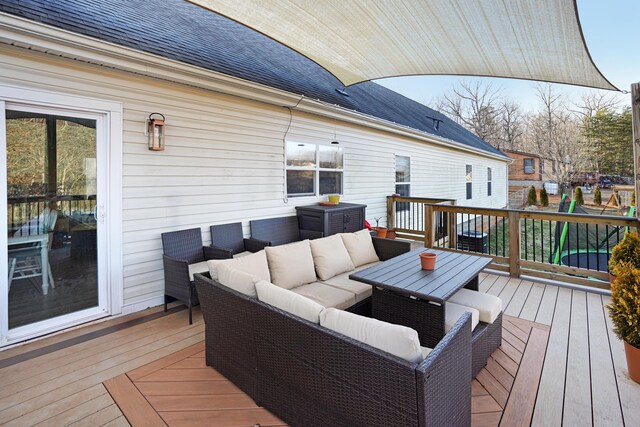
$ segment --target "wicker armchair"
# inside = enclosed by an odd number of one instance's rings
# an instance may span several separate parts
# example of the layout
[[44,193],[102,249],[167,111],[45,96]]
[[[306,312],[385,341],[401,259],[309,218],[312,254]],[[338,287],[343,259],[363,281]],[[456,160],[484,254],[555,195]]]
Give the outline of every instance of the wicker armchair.
[[175,299],[187,304],[189,311],[189,324],[192,324],[192,307],[199,304],[198,297],[194,283],[191,279],[189,266],[198,263],[211,259],[219,259],[230,258],[227,251],[221,251],[211,247],[203,246],[200,228],[191,229],[165,233],[161,234],[164,254],[163,258],[165,282],[164,308],[167,312],[167,303]]
[[290,243],[307,239],[323,238],[323,233],[314,231],[304,230],[300,230],[297,216],[289,216],[283,217],[255,220],[250,221],[251,238],[269,242],[269,246],[276,246]]
[[224,251],[229,258],[244,252],[257,252],[269,245],[269,241],[260,240],[253,238],[248,239],[243,237],[242,224],[238,222],[229,224],[213,225],[210,227],[212,242],[211,247],[220,251]]

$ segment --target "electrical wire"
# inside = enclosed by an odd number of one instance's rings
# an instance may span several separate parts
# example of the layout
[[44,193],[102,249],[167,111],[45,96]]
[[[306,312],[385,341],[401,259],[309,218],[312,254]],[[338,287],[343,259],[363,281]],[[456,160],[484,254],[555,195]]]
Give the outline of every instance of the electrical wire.
[[286,138],[291,127],[293,119],[293,109],[297,108],[298,106],[305,97],[303,94],[297,102],[293,107],[287,106],[286,107],[290,115],[290,119],[285,132],[282,139],[283,143],[283,201],[286,205],[288,203],[288,199],[286,189]]

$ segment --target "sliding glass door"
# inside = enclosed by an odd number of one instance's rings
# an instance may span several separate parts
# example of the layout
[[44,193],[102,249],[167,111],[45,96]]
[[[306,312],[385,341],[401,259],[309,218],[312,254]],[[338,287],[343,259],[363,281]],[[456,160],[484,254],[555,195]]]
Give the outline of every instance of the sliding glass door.
[[5,258],[8,281],[1,298],[6,298],[2,305],[7,309],[5,329],[8,337],[33,336],[75,323],[107,311],[105,285],[100,275],[101,229],[104,220],[99,217],[104,174],[99,168],[100,147],[106,143],[103,139],[104,117],[95,114],[7,104],[4,109],[6,203]]

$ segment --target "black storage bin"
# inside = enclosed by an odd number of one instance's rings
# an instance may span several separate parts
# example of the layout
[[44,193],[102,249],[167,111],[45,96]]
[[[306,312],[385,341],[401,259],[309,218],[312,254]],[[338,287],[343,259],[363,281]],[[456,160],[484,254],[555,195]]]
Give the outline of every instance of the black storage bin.
[[482,253],[488,253],[488,234],[480,232],[469,230],[465,230],[457,234],[457,249],[462,250],[475,252]]
[[299,222],[300,230],[304,230],[322,232],[324,237],[339,233],[361,231],[364,227],[366,205],[346,203],[341,203],[331,206],[313,205],[296,207]]

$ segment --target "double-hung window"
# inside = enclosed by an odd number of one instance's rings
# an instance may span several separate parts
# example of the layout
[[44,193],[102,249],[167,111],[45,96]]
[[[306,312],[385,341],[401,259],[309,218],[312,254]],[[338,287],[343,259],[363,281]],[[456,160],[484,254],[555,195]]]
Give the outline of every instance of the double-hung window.
[[286,141],[286,187],[288,196],[317,196],[343,193],[343,151],[341,147],[298,142],[292,141]]
[[531,174],[535,173],[535,167],[534,158],[524,158],[523,163],[524,169],[524,173],[527,174]]
[[492,194],[492,170],[491,168],[487,168],[487,196],[491,196]]
[[468,200],[472,198],[472,165],[466,165],[466,199]]
[[[409,156],[404,156],[396,155],[395,160],[395,193],[405,197],[410,197],[411,177],[411,168],[410,166],[411,160]],[[396,212],[405,211],[409,210],[410,204],[405,202],[396,203]]]

